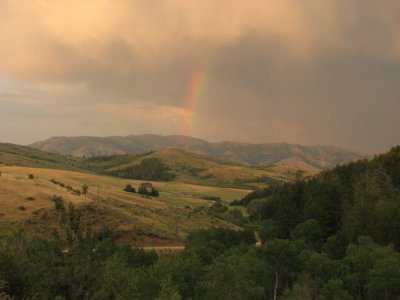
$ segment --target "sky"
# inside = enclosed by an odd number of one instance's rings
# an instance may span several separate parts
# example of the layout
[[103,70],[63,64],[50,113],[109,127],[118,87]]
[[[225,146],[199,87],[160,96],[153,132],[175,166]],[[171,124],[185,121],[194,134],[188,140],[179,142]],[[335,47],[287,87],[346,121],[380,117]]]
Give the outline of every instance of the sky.
[[400,142],[400,2],[396,0],[117,0],[0,0],[0,142],[27,144],[53,136],[103,136],[151,133],[160,134],[183,134],[215,141],[225,140],[258,143],[281,142],[315,145],[335,145],[369,153],[385,151]]

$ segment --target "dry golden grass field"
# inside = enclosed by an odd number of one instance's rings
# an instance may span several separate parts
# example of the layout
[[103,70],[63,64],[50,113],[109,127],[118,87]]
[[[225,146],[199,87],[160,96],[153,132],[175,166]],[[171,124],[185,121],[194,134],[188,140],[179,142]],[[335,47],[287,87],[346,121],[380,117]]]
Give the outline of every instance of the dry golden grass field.
[[[160,191],[160,196],[156,198],[147,198],[141,195],[122,191],[126,184],[130,184],[136,188],[142,181],[122,179],[85,173],[49,169],[9,166],[0,166],[0,235],[13,230],[22,230],[24,234],[35,234],[48,235],[57,230],[58,219],[52,199],[54,195],[61,196],[65,204],[72,203],[84,211],[85,220],[97,228],[108,227],[118,232],[120,241],[140,246],[181,245],[188,233],[193,230],[212,226],[235,227],[234,225],[214,217],[207,211],[207,207],[213,203],[200,197],[209,196],[219,197],[225,202],[229,202],[235,199],[240,199],[250,191],[245,190],[202,186],[173,182],[153,182],[154,186]],[[87,184],[89,188],[88,196],[76,195],[73,191],[65,188],[70,185],[73,190],[80,189],[83,184]],[[62,183],[65,187],[52,183],[52,179]],[[33,179],[29,179],[29,174],[33,175]]]
[[210,186],[226,186],[230,187],[235,186],[240,186],[246,188],[255,188],[266,187],[267,183],[260,178],[266,177],[272,180],[287,181],[291,178],[290,173],[293,169],[286,169],[278,173],[271,171],[263,167],[255,167],[238,164],[237,162],[218,160],[208,156],[189,152],[174,148],[165,148],[147,154],[134,157],[128,163],[118,164],[110,168],[104,168],[104,172],[116,172],[130,168],[138,164],[145,159],[156,158],[164,162],[168,167],[176,176],[175,181]]

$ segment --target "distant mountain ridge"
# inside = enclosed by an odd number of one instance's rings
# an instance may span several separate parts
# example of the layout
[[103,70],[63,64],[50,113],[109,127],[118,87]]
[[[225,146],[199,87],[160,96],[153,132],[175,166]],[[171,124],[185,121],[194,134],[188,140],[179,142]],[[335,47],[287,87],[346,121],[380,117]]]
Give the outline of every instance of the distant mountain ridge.
[[231,160],[239,162],[243,164],[259,166],[271,166],[273,165],[286,167],[292,164],[301,166],[301,169],[308,168],[324,169],[355,160],[366,158],[367,155],[353,151],[331,146],[309,146],[280,143],[254,144],[235,142],[221,142],[213,143],[200,139],[192,137],[180,135],[175,135],[165,136],[159,135],[147,134],[145,135],[111,136],[109,137],[91,137],[87,136],[73,137],[54,137],[29,145],[32,147],[44,151],[66,154],[78,157],[105,156],[120,154],[142,153],[148,151],[157,150],[169,147],[173,147],[191,152],[212,156],[221,159]]

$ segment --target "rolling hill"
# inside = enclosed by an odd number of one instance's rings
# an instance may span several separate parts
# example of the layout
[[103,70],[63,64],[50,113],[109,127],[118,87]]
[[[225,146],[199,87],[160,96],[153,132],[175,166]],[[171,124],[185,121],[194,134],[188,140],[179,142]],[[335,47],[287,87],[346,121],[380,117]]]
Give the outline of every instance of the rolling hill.
[[[207,155],[194,153],[171,147],[145,153],[84,158],[42,151],[30,147],[0,143],[0,165],[30,167],[76,171],[107,175],[116,177],[149,180],[175,181],[185,183],[197,184],[207,186],[234,187],[248,189],[253,189],[266,186],[274,181],[287,181],[294,178],[296,170],[288,166],[258,167],[247,166],[233,161],[213,158]],[[167,167],[170,178],[163,178],[155,176],[138,176],[132,173],[132,169],[144,162],[154,159]],[[319,171],[315,168],[304,168],[304,175],[312,175]],[[148,167],[139,172],[144,173]]]
[[[294,168],[301,165],[301,169],[306,170],[311,168],[324,169],[328,168],[351,161],[367,157],[367,155],[344,149],[338,147],[326,146],[311,146],[297,145],[282,143],[254,144],[234,142],[225,142],[211,143],[204,140],[186,136],[176,135],[167,136],[155,135],[127,135],[129,136],[93,137],[55,137],[30,145],[31,147],[45,151],[66,154],[70,154],[77,157],[104,156],[106,155],[140,153],[148,151],[157,150],[168,147],[173,147],[191,152],[198,153],[222,159],[233,160],[248,165],[267,166],[278,165]],[[293,162],[295,166],[291,166]]]
[[[85,221],[91,224],[97,229],[106,227],[116,231],[121,242],[142,246],[181,244],[189,232],[198,228],[221,227],[235,228],[236,226],[227,221],[215,218],[209,213],[208,208],[213,202],[203,198],[207,196],[218,197],[224,203],[228,203],[247,194],[248,190],[202,186],[173,182],[151,182],[160,192],[159,197],[146,197],[142,195],[123,191],[125,185],[130,184],[137,187],[142,181],[71,171],[13,166],[0,166],[0,239],[9,232],[20,229],[26,235],[38,235],[50,236],[59,226],[59,217],[53,199],[54,195],[62,197],[65,205],[72,203],[81,210]],[[84,184],[90,187],[87,196],[74,192]],[[30,179],[29,174],[34,175]]]
[[8,143],[0,143],[0,166],[2,164],[15,166],[34,167],[57,169],[72,170],[80,170],[84,169],[78,166],[83,162],[83,159],[75,157],[68,155],[64,155],[38,150],[30,147],[17,145]]
[[[143,154],[119,155],[104,157],[81,158],[43,151],[24,146],[0,143],[0,240],[9,233],[21,230],[26,236],[37,235],[48,237],[59,227],[59,217],[52,198],[56,195],[62,198],[65,204],[72,203],[81,211],[85,222],[92,224],[96,229],[109,228],[116,232],[121,242],[141,246],[181,245],[190,231],[200,228],[209,228],[209,226],[238,228],[229,221],[214,217],[208,208],[217,200],[227,204],[244,196],[251,191],[247,189],[227,188],[221,186],[235,186],[234,181],[223,173],[229,168],[243,169],[248,171],[237,171],[237,175],[243,179],[249,176],[257,176],[261,171],[244,166],[234,165],[197,154],[170,148]],[[145,180],[137,180],[130,178],[117,178],[114,171],[118,172],[147,159],[160,159],[176,177],[174,181],[164,182],[150,180],[159,192],[159,197],[151,197],[123,191],[128,183],[137,188]],[[219,170],[223,174],[216,174],[213,181],[196,179],[196,174],[185,173],[184,164],[201,168],[201,172]],[[89,185],[89,193],[87,198],[80,191],[83,184]]]
[[[179,149],[170,147],[142,154],[133,154],[121,156],[101,157],[97,157],[89,158],[85,160],[89,168],[96,169],[101,173],[124,178],[136,178],[134,174],[135,167],[146,161],[161,161],[166,167],[172,180],[181,182],[204,185],[247,188],[252,189],[267,185],[276,181],[288,181],[294,177],[296,170],[280,167],[254,167],[242,165],[231,161],[220,160],[201,154],[192,153]],[[304,171],[304,175],[312,175],[319,171],[315,168]]]

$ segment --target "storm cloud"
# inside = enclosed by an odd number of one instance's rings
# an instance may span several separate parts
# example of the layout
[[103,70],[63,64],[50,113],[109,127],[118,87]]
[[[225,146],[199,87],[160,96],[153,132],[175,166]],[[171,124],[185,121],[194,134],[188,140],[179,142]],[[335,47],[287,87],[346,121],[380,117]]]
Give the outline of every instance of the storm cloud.
[[[18,143],[28,143],[55,135],[118,135],[143,133],[188,134],[212,140],[233,140],[251,142],[281,142],[337,145],[368,152],[382,151],[400,142],[398,131],[400,124],[400,9],[398,1],[283,0],[255,1],[162,0],[142,1],[137,0],[39,1],[12,1],[2,0],[0,7],[0,140]],[[186,100],[193,70],[200,65],[203,70],[204,79],[195,110],[187,109]],[[190,129],[185,126],[189,118],[191,124]]]

